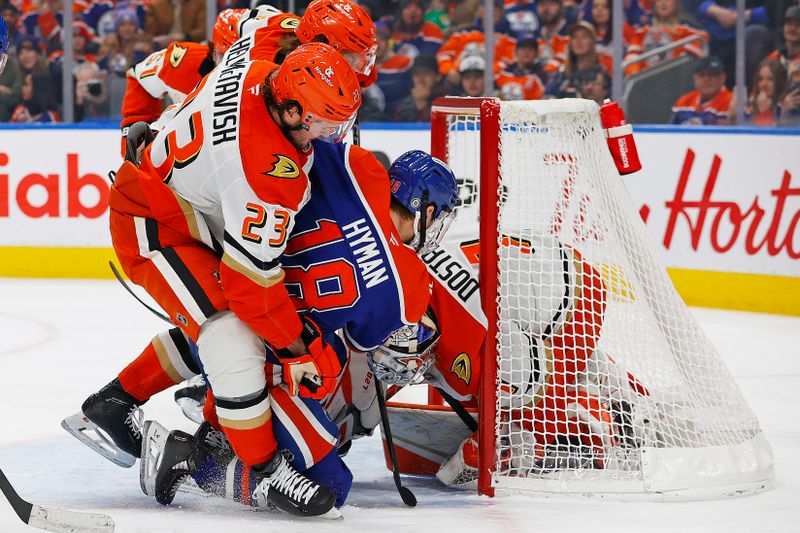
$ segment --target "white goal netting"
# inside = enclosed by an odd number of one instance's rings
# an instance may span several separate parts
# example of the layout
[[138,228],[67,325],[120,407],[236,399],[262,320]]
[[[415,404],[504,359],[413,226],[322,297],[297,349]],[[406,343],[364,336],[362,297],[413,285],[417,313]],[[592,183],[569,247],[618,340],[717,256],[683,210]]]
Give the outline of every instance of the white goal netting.
[[[645,228],[610,157],[600,124],[597,104],[583,100],[533,102],[500,103],[499,208],[498,252],[499,258],[497,359],[494,487],[565,493],[612,494],[697,498],[756,491],[768,487],[773,474],[771,450],[754,415],[720,357],[676,293],[666,271],[651,250]],[[486,149],[480,145],[481,116],[475,110],[455,109],[447,112],[447,159],[462,182],[462,212],[449,239],[464,243],[476,235],[479,162]]]

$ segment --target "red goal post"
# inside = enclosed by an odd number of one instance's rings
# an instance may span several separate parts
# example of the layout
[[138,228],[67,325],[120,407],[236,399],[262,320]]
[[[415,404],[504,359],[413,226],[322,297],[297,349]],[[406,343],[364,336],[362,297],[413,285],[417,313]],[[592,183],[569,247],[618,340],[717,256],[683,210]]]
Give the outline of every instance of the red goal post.
[[[498,211],[495,207],[499,199],[498,163],[500,154],[499,101],[495,98],[441,97],[434,100],[431,112],[431,154],[448,163],[448,119],[454,112],[475,117],[480,126],[480,215],[479,252],[482,264],[479,275],[481,300],[488,323],[487,339],[494,339],[497,335],[497,305],[487,305],[487,302],[496,302],[498,294],[498,256],[497,247],[488,244],[498,242]],[[494,427],[496,414],[495,403],[496,356],[497,350],[496,343],[484,342],[481,355],[481,374],[479,408],[479,428]],[[478,487],[479,493],[494,496],[494,491],[491,482],[491,472],[494,466],[495,442],[493,433],[479,430],[479,468]]]

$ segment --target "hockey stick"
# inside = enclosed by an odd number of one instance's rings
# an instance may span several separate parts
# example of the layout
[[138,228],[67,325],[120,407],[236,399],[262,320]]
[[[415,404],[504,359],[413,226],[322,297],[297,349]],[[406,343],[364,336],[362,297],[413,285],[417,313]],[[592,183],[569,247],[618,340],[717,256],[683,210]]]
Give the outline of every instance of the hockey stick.
[[401,498],[406,505],[410,507],[415,507],[417,503],[416,496],[407,488],[402,486],[391,432],[384,394],[379,380],[374,379],[381,420],[381,422],[391,462],[394,481]]
[[139,298],[128,285],[124,280],[119,272],[116,268],[112,261],[109,261],[109,265],[112,271],[116,278],[123,287],[140,303],[147,309],[155,315],[168,323],[172,324],[172,321],[165,315],[159,312]]
[[60,533],[112,533],[114,529],[114,521],[110,516],[102,514],[85,513],[42,507],[31,503],[21,498],[10,483],[4,473],[0,469],[0,488],[16,513],[23,522],[30,526],[49,531]]
[[477,422],[460,402],[447,393],[441,388],[435,386],[435,389],[465,424],[467,428],[474,432],[478,430],[478,424]]

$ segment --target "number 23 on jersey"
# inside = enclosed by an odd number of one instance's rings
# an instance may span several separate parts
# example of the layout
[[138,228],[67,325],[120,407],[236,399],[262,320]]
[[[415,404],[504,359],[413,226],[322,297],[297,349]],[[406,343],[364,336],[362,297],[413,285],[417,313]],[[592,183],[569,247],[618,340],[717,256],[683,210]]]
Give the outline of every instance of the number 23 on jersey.
[[262,230],[269,225],[269,227],[266,232],[268,237],[267,244],[271,247],[278,248],[282,248],[286,241],[288,234],[288,226],[291,219],[291,215],[286,209],[276,209],[271,211],[271,218],[269,215],[266,208],[260,204],[249,202],[246,205],[246,209],[249,214],[243,219],[242,234],[242,238],[250,242],[261,244],[263,240],[262,234],[266,233]]

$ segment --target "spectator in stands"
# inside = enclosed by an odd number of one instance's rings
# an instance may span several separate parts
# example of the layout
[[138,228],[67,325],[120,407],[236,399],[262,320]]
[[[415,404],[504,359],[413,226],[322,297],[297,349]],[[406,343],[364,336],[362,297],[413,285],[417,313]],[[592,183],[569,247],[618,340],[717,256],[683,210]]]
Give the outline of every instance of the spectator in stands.
[[570,32],[570,40],[566,62],[546,87],[546,95],[559,98],[568,97],[575,97],[580,95],[579,80],[584,73],[598,66],[603,67],[610,73],[613,66],[613,58],[606,54],[601,54],[597,52],[596,37],[593,26],[587,22],[581,21],[572,26]]
[[60,118],[56,112],[56,106],[53,87],[49,76],[45,74],[27,74],[24,79],[22,87],[22,100],[12,113],[11,122],[20,123],[51,123],[60,122]]
[[789,73],[787,87],[783,95],[781,102],[781,113],[779,125],[786,126],[800,126],[800,64],[795,63]]
[[75,121],[80,122],[86,119],[104,117],[109,116],[108,103],[108,92],[105,86],[106,73],[99,68],[96,63],[84,63],[77,66],[74,73],[75,81]]
[[540,25],[536,10],[536,3],[532,0],[510,0],[505,3],[504,16],[504,26],[508,34],[514,38],[519,39],[527,35],[537,33]]
[[149,42],[139,27],[139,21],[135,12],[131,9],[125,7],[114,9],[114,22],[115,32],[106,37],[101,48],[99,66],[110,74],[107,79],[107,97],[110,101],[109,108],[117,114],[121,108],[127,82],[126,73],[128,69],[145,59],[152,50]]
[[[753,89],[746,103],[745,110],[745,117],[746,123],[761,126],[776,126],[780,115],[780,97],[784,94],[786,86],[786,71],[778,60],[767,59],[762,62],[757,71]],[[730,111],[735,111],[734,105]]]
[[471,27],[475,24],[476,18],[480,18],[479,13],[483,4],[483,0],[457,0],[450,10],[450,17],[449,34],[452,35],[455,33]]
[[0,2],[0,15],[4,20],[8,29],[9,41],[10,45],[9,50],[9,54],[13,54],[15,52],[16,48],[15,48],[22,36],[17,30],[17,27],[20,16],[19,10],[14,3],[9,1],[7,2]]
[[[395,111],[402,100],[409,95],[412,87],[411,69],[414,61],[408,56],[394,53],[391,46],[390,29],[384,22],[378,21],[376,25],[378,45],[376,55],[377,82],[373,85],[378,87],[382,93],[385,101],[385,107],[384,111],[388,117],[393,116]],[[368,120],[365,116],[364,120]]]
[[407,55],[412,59],[421,54],[426,55],[436,55],[443,42],[444,38],[441,29],[435,24],[424,20],[424,6],[422,0],[402,0],[395,20],[392,38],[395,50],[402,55]]
[[157,0],[150,6],[150,10],[147,14],[144,32],[160,47],[164,47],[174,40],[200,42],[206,38],[205,31],[206,4],[205,0]]
[[544,93],[544,87],[558,71],[559,67],[555,61],[545,61],[538,56],[538,40],[532,35],[528,35],[517,41],[515,56],[515,62],[503,68],[496,78],[496,84],[504,100],[515,100],[519,99],[530,100],[540,99]]
[[[623,8],[625,15],[625,23],[633,27],[638,27],[647,23],[649,19],[650,13],[649,6],[653,3],[652,0],[624,0]],[[583,20],[592,21],[595,4],[595,0],[585,0],[581,6]]]
[[587,99],[595,101],[598,105],[602,105],[603,101],[610,97],[610,92],[611,80],[610,76],[604,67],[598,66],[585,70],[578,75],[578,91],[581,97]]
[[449,23],[450,23],[448,14],[449,4],[448,0],[432,0],[429,4],[423,19],[434,24],[444,33],[449,31]]
[[569,39],[567,20],[564,14],[563,4],[562,0],[540,0],[537,4],[537,14],[539,18],[540,26],[538,34],[539,42],[539,55],[546,60],[555,60],[562,66],[566,61],[570,37]]
[[795,5],[788,8],[785,14],[783,28],[784,47],[771,53],[767,58],[779,60],[785,69],[789,70],[793,63],[800,63],[800,6]]
[[486,68],[486,61],[482,55],[464,55],[459,64],[459,69],[461,80],[461,96],[476,97],[484,96],[485,86],[486,88],[484,75]]
[[28,74],[45,74],[49,71],[47,65],[42,56],[42,51],[38,40],[32,37],[23,37],[20,41],[17,47],[17,57],[21,75],[24,76]]
[[442,90],[441,77],[438,71],[436,59],[431,56],[421,55],[414,59],[414,64],[411,70],[412,82],[413,82],[410,94],[399,104],[395,113],[395,120],[403,122],[429,122],[431,106],[434,99],[446,93]]
[[564,36],[568,35],[568,21],[565,15],[562,0],[539,0],[537,3],[537,14],[540,24],[539,33],[539,37],[545,40],[550,40],[551,36],[558,35]]
[[[436,55],[440,73],[445,76],[448,82],[456,87],[460,86],[460,77],[457,66],[460,62],[462,55],[467,54],[483,53],[485,38],[483,30],[483,7],[479,11],[480,18],[470,27],[452,34],[445,42]],[[494,12],[495,32],[495,61],[494,72],[499,71],[502,64],[512,62],[514,58],[515,46],[515,40],[507,35],[498,32],[498,25],[501,21],[503,16],[502,7],[502,0],[495,0]]]
[[26,11],[23,8],[24,13],[21,19],[21,26],[20,31],[26,35],[35,37],[45,43],[45,49],[49,52],[56,49],[60,46],[60,39],[61,27],[63,19],[63,2],[60,0],[42,0],[36,4],[32,4],[33,9]]
[[705,56],[705,47],[709,39],[708,33],[691,26],[684,17],[680,0],[654,0],[652,22],[638,30],[634,31],[630,38],[630,43],[627,59],[634,59],[640,55],[688,37],[696,37],[697,39],[685,45],[660,54],[645,61],[630,66],[626,71],[626,75],[631,75],[644,69],[655,65],[667,59],[673,59],[687,54],[697,57]]
[[18,61],[13,56],[9,56],[5,69],[0,74],[0,122],[6,122],[10,118],[10,114],[13,109],[20,101],[23,80]]
[[[704,28],[710,34],[710,53],[718,57],[725,67],[728,86],[732,87],[735,80],[735,48],[736,26],[738,17],[736,9],[736,0],[704,1],[699,7],[697,15]],[[773,49],[774,41],[770,31],[765,2],[760,0],[748,0],[745,15],[746,30],[745,35],[746,65],[745,79],[749,85],[756,67],[768,54]]]
[[[92,29],[85,23],[76,19],[73,23],[73,34],[72,45],[74,61],[78,64],[85,62],[97,62],[95,39],[95,35]],[[48,59],[50,63],[56,65],[59,72],[61,68],[60,64],[63,58],[63,49],[58,49],[53,52]]]
[[680,97],[673,105],[671,123],[686,125],[723,125],[728,123],[728,115],[734,95],[725,87],[725,69],[720,59],[714,56],[708,56],[700,60],[695,68],[694,79],[695,90]]

